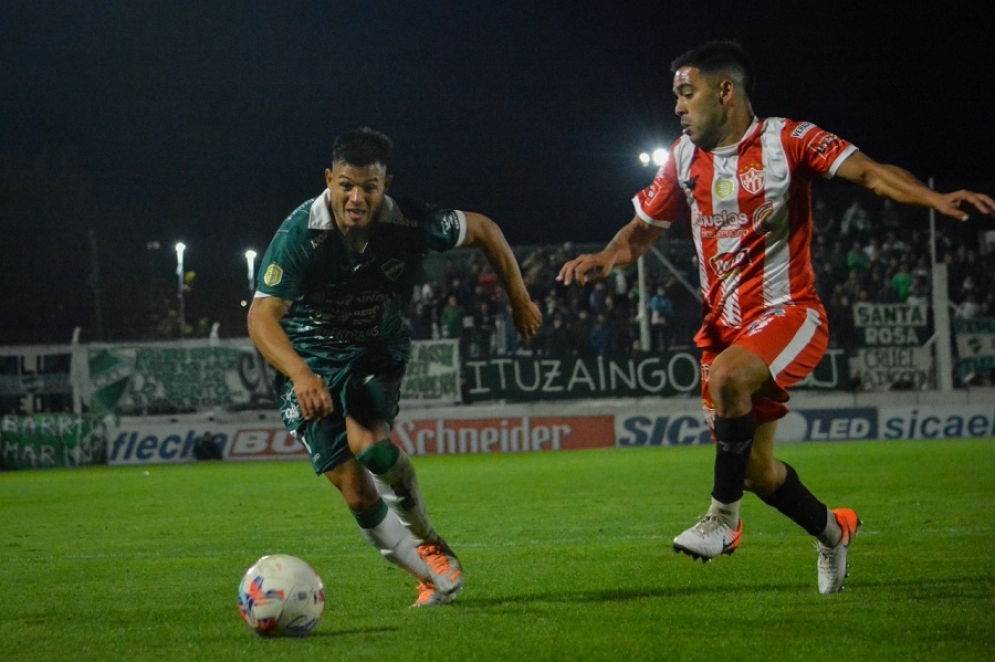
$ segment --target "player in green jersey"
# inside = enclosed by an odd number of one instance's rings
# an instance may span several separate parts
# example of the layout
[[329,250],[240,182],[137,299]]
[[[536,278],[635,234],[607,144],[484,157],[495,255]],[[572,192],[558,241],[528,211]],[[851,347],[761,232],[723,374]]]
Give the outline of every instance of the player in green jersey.
[[525,339],[534,336],[543,321],[538,306],[531,301],[514,256],[500,228],[485,215],[436,207],[419,201],[394,199],[386,195],[391,179],[387,169],[392,145],[389,137],[366,127],[336,137],[330,168],[325,170],[326,191],[301,205],[281,225],[263,257],[255,297],[248,313],[249,334],[259,351],[278,371],[275,385],[285,426],[308,450],[315,472],[326,476],[341,493],[366,539],[386,557],[419,580],[416,607],[450,603],[463,585],[463,571],[458,558],[430,524],[413,465],[406,453],[390,441],[410,346],[410,336],[401,319],[420,264],[429,251],[439,252],[462,246],[479,246],[499,277],[511,304],[515,326]]

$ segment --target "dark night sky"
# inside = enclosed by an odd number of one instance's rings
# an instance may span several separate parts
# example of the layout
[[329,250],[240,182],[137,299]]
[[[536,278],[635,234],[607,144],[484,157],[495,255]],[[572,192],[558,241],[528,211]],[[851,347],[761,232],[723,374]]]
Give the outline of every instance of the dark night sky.
[[[606,241],[631,215],[630,197],[653,176],[635,161],[638,152],[677,137],[668,63],[684,50],[711,38],[736,38],[752,53],[758,74],[756,112],[812,121],[855,142],[874,158],[903,166],[944,188],[991,183],[994,140],[990,97],[995,75],[991,12],[972,13],[949,1],[921,13],[889,2],[870,12],[798,9],[781,12],[770,2],[543,2],[467,3],[449,2],[147,1],[5,2],[0,10],[0,256],[5,263],[0,288],[0,343],[67,342],[74,326],[83,326],[83,340],[96,340],[89,230],[96,239],[105,337],[150,303],[149,287],[175,285],[173,243],[187,242],[186,268],[198,273],[187,300],[188,318],[222,319],[222,336],[244,336],[245,248],[264,249],[279,222],[298,204],[320,192],[332,137],[342,130],[369,124],[395,139],[394,193],[488,214],[501,224],[513,245]],[[150,240],[162,243],[159,251],[146,250]]]

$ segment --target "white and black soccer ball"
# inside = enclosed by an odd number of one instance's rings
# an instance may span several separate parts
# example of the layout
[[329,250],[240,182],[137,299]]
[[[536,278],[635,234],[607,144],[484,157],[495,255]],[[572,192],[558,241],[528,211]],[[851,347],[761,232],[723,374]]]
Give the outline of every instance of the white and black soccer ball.
[[294,556],[283,554],[275,554],[262,557],[246,571],[239,586],[238,597],[240,615],[249,627],[258,634],[265,637],[288,636],[302,637],[308,634],[319,622],[325,608],[325,593],[322,580],[308,563]]

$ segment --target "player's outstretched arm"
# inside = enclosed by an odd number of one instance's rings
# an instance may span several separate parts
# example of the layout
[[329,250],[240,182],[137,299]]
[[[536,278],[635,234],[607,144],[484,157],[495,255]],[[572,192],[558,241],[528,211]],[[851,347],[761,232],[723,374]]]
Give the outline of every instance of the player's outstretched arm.
[[894,165],[878,163],[861,152],[854,152],[839,168],[837,176],[845,180],[867,188],[880,196],[889,198],[899,203],[916,205],[934,209],[943,214],[962,221],[967,219],[969,214],[974,211],[990,217],[995,217],[995,199],[985,194],[965,190],[943,193],[932,190],[906,170]]
[[523,279],[518,263],[511,248],[498,225],[491,219],[481,214],[472,212],[464,212],[467,222],[467,236],[463,245],[478,246],[484,253],[489,263],[499,278],[507,295],[512,308],[512,315],[516,328],[524,339],[530,339],[537,333],[542,323],[542,315],[538,306],[531,300]]
[[324,381],[313,372],[293,348],[289,339],[280,324],[281,319],[289,309],[290,302],[274,297],[255,297],[251,305],[247,317],[249,336],[263,357],[278,370],[292,381],[303,418],[311,420],[325,416],[333,411],[333,402]]
[[649,251],[662,234],[663,229],[649,224],[637,216],[621,229],[602,251],[592,254],[583,254],[565,263],[557,276],[557,280],[569,285],[575,281],[582,286],[590,281],[606,278],[615,267],[622,267],[633,263]]

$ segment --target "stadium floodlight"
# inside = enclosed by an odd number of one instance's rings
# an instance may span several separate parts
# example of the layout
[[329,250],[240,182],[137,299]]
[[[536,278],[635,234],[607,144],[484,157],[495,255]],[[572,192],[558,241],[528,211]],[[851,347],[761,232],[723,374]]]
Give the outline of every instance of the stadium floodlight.
[[177,261],[177,266],[176,270],[178,287],[177,295],[178,299],[179,333],[181,339],[184,336],[185,326],[185,311],[184,288],[184,253],[186,249],[186,245],[182,242],[177,242],[175,246]]
[[255,259],[257,256],[257,251],[250,249],[245,251],[245,256],[247,264],[247,271],[249,294],[250,300],[253,295],[255,287]]
[[651,164],[659,167],[665,164],[670,153],[664,148],[655,148],[652,153],[646,152],[639,153],[638,159],[645,168]]

